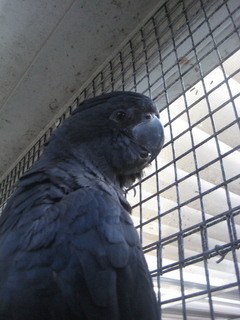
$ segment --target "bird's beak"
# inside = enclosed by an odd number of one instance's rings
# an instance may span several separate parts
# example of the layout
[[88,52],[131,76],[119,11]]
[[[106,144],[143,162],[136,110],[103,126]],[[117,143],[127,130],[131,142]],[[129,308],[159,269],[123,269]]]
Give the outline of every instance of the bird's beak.
[[142,149],[142,151],[140,155],[142,158],[149,158],[148,163],[149,163],[155,159],[161,150],[163,146],[164,142],[164,132],[163,127],[160,121],[155,115],[151,115],[151,118],[141,122],[132,129],[132,132],[134,139],[137,143]]

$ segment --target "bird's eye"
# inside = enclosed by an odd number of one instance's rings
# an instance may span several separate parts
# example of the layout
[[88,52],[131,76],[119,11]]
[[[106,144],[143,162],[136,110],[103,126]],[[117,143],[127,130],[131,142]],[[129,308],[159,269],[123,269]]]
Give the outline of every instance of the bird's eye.
[[126,117],[126,113],[123,111],[118,111],[116,115],[116,119],[119,121],[123,121]]
[[150,115],[149,113],[145,115],[145,119],[147,120],[151,120],[152,117],[151,114]]

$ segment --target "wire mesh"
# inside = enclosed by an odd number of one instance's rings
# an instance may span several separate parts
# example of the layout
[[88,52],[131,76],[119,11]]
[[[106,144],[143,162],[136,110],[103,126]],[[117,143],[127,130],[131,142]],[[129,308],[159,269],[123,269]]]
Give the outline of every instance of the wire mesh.
[[161,119],[165,126],[166,140],[164,149],[154,164],[146,170],[145,178],[128,190],[127,197],[133,206],[133,220],[138,230],[153,279],[161,310],[161,319],[235,319],[239,317],[240,301],[239,249],[240,245],[240,215],[239,165],[240,161],[239,144],[240,139],[239,124],[240,95],[239,91],[240,73],[240,39],[239,35],[240,7],[237,0],[185,0],[181,1],[166,1],[154,14],[88,84],[62,116],[28,152],[1,183],[1,202],[3,207],[13,190],[19,177],[30,167],[43,151],[45,142],[51,134],[82,100],[107,92],[118,90],[138,91],[153,98],[161,111]]

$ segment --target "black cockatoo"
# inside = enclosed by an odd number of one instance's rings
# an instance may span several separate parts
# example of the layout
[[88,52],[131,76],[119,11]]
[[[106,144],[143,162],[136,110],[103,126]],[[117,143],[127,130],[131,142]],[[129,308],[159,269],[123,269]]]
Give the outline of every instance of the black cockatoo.
[[131,209],[123,194],[124,187],[128,187],[140,176],[142,171],[159,153],[163,145],[164,135],[157,108],[151,99],[138,93],[128,92],[113,92],[87,100],[80,104],[70,117],[52,134],[41,157],[20,180],[17,187],[0,218],[0,320],[159,320],[158,308],[152,283],[136,230],[129,215]]

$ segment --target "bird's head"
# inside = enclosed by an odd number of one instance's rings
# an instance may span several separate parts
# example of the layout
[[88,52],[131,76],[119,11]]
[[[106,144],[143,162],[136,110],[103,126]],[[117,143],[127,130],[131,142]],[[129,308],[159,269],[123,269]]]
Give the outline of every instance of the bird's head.
[[96,168],[104,176],[118,182],[121,187],[131,185],[135,179],[140,177],[142,171],[150,162],[154,160],[162,148],[164,141],[164,134],[162,125],[159,119],[159,113],[155,104],[151,99],[139,93],[127,92],[112,92],[84,101],[52,136],[49,145],[55,148],[49,148],[49,152],[58,152],[64,158],[73,156],[82,163],[90,163],[92,167]]

